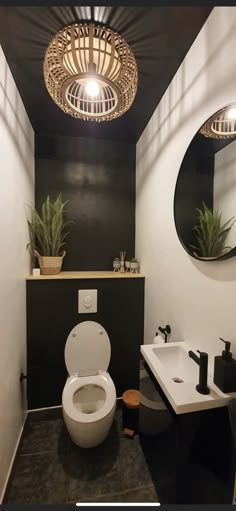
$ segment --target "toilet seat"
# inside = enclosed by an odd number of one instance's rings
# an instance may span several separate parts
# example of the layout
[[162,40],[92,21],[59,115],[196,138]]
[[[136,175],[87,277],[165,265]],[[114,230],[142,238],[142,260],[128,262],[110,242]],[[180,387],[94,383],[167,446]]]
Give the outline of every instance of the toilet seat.
[[95,447],[103,442],[107,436],[113,422],[116,406],[116,389],[111,377],[107,371],[110,362],[111,352],[111,347],[109,337],[105,329],[98,323],[91,321],[86,321],[76,325],[68,335],[65,347],[65,362],[67,369],[69,375],[64,388],[62,396],[62,410],[65,423],[70,436],[73,442],[80,447],[87,448]]
[[[69,417],[73,420],[79,423],[92,423],[101,419],[107,416],[113,408],[116,401],[116,392],[114,384],[108,373],[103,373],[91,376],[81,376],[73,375],[69,377],[64,388],[62,398],[62,406]],[[104,402],[100,409],[92,413],[85,413],[79,410],[75,405],[73,401],[73,397],[78,390],[86,386],[87,385],[96,385],[105,391],[105,395]]]
[[92,376],[107,371],[110,362],[111,354],[111,349],[109,337],[104,327],[98,323],[93,321],[85,321],[78,324],[72,329],[67,338],[65,346],[65,362],[69,376],[71,376],[76,374],[80,376]]

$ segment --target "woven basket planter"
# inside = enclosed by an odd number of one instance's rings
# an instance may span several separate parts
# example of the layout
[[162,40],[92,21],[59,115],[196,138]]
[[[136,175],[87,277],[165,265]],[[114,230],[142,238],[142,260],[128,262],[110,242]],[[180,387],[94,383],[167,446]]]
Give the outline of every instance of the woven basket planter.
[[54,275],[60,273],[64,256],[66,255],[66,254],[65,250],[62,255],[62,256],[55,257],[51,256],[42,256],[35,250],[34,249],[34,254],[37,258],[39,262],[40,267],[40,271],[42,275]]

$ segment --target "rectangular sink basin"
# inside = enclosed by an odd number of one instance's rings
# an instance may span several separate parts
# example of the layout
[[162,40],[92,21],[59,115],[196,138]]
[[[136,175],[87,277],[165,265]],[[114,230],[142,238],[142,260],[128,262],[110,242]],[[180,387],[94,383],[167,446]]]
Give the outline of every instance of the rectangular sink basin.
[[188,353],[181,345],[176,346],[168,346],[168,348],[165,346],[158,348],[159,347],[154,348],[153,352],[168,374],[170,378],[183,381],[196,381],[198,373],[198,366],[189,358]]
[[205,395],[200,394],[196,389],[199,377],[199,366],[189,357],[188,352],[193,348],[184,342],[178,342],[168,343],[161,345],[153,344],[141,346],[141,352],[156,379],[176,413],[179,414],[219,407],[227,405],[232,395],[224,394],[213,382],[212,371],[208,364],[208,386],[211,394]]

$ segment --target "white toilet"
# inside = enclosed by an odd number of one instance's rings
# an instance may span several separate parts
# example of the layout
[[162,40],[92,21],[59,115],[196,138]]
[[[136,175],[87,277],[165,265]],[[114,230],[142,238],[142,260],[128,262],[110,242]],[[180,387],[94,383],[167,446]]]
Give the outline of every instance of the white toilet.
[[63,414],[66,426],[73,442],[81,447],[88,448],[94,447],[103,442],[107,435],[113,422],[116,406],[116,390],[113,382],[107,370],[110,362],[111,353],[111,349],[109,337],[105,329],[98,323],[91,321],[85,321],[75,326],[71,331],[67,339],[65,347],[65,362],[69,375],[64,388],[62,396],[62,406]]

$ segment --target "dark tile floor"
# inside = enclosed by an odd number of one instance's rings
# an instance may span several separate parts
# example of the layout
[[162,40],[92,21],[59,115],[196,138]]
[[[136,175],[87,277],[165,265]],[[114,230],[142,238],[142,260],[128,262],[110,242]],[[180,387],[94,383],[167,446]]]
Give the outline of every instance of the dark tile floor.
[[140,439],[137,435],[133,440],[123,436],[121,410],[117,411],[114,423],[106,441],[95,449],[82,449],[74,445],[70,439],[63,422],[60,409],[44,412],[35,412],[28,415],[26,423],[4,500],[4,504],[33,504],[40,503],[44,504],[57,503],[95,502],[158,502],[154,467],[156,458],[153,457],[153,443],[151,443],[145,455]]

